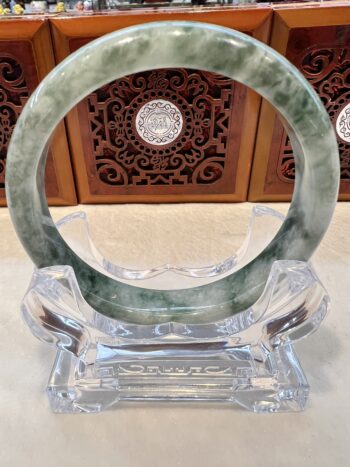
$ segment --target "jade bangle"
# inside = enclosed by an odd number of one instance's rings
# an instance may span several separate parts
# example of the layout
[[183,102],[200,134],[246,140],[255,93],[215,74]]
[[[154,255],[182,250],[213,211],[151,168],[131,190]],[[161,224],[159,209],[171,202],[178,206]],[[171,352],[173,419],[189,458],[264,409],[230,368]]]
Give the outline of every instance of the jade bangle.
[[[227,317],[251,306],[262,293],[272,262],[283,259],[308,260],[318,245],[328,226],[336,203],[339,183],[339,157],[335,135],[328,116],[320,100],[309,84],[291,64],[272,49],[248,36],[232,30],[207,24],[191,22],[158,22],[128,28],[112,33],[92,42],[71,55],[60,64],[43,80],[29,100],[16,125],[9,148],[6,172],[7,196],[10,211],[17,234],[31,258],[39,268],[55,265],[72,265],[84,297],[91,306],[104,315],[134,323],[158,323],[166,321],[197,322],[210,322]],[[46,147],[51,134],[58,123],[73,106],[95,89],[117,78],[151,69],[180,67],[205,70],[227,76],[255,90],[275,106],[286,122],[295,157],[296,177],[294,193],[288,216],[275,237],[262,253],[241,269],[224,278],[203,286],[180,290],[152,290],[124,284],[95,270],[78,257],[68,246],[59,233],[49,213],[44,188],[44,171],[47,155]]]

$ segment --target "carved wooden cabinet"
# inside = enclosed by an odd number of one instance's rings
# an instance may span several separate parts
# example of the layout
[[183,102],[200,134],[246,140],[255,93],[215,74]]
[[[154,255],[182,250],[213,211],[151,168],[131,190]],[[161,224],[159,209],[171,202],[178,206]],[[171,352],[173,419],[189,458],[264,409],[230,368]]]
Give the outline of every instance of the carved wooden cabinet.
[[[0,205],[6,205],[5,190],[6,156],[11,135],[19,115],[30,94],[36,87],[42,78],[55,66],[48,22],[43,19],[16,19],[12,18],[7,20],[1,18],[0,25]],[[61,205],[75,204],[76,200],[74,183],[64,124],[62,123],[58,128],[50,148],[50,151],[46,174],[46,189],[50,204]]]
[[[340,154],[341,174],[340,199],[350,199],[350,7],[322,5],[309,8],[276,8],[272,29],[271,46],[284,55],[298,68],[318,93],[328,112],[336,131]],[[294,175],[294,162],[293,153],[288,136],[272,107],[264,101],[261,108],[249,195],[249,201],[289,200],[293,191]]]
[[[199,70],[177,69],[159,69],[124,77],[96,90],[80,103],[66,118],[79,199],[82,203],[119,202],[244,201],[247,194],[260,98],[252,91],[228,78]],[[203,21],[241,30],[264,41],[269,39],[270,9],[242,10],[220,8],[209,11],[175,10],[140,11],[80,18],[52,18],[51,25],[56,59],[60,61],[86,43],[105,33],[139,23],[164,20],[190,20]],[[144,116],[151,111],[152,117],[147,127]],[[160,133],[163,139],[157,140]]]

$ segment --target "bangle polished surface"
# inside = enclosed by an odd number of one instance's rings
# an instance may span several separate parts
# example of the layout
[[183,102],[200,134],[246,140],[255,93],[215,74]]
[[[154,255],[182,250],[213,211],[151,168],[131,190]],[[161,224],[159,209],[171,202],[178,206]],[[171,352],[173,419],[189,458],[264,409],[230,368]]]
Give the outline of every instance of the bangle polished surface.
[[[251,306],[261,295],[273,261],[284,259],[308,260],[320,242],[329,224],[336,203],[339,185],[339,156],[335,135],[327,113],[315,92],[294,66],[272,49],[252,38],[236,31],[204,23],[186,22],[156,22],[132,27],[109,34],[86,45],[60,63],[41,83],[29,100],[17,122],[9,148],[6,171],[6,193],[11,216],[18,235],[28,253],[38,268],[54,265],[71,265],[74,269],[83,296],[90,305],[102,314],[128,322],[149,324],[167,321],[196,322],[210,322],[227,317]],[[241,269],[213,283],[193,288],[177,290],[152,290],[125,284],[94,269],[77,256],[69,247],[58,231],[49,212],[45,195],[44,178],[48,140],[58,123],[72,107],[91,92],[112,80],[143,71],[158,68],[193,68],[218,73],[233,79],[255,90],[272,104],[284,118],[293,147],[296,172],[294,194],[287,218],[270,244],[253,260]]]

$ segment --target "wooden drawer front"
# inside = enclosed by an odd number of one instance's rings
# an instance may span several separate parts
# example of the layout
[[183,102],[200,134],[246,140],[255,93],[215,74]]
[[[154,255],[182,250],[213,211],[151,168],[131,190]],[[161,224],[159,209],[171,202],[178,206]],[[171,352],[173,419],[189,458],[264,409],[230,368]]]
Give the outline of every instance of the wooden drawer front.
[[[1,37],[2,33],[6,34],[6,27],[0,31],[0,192],[1,204],[5,204],[5,185],[6,157],[11,135],[20,114],[31,93],[36,87],[43,76],[38,69],[35,46],[40,47],[41,43],[36,39],[33,44],[33,34],[28,34],[29,38],[5,40]],[[54,204],[72,204],[76,203],[74,184],[64,128],[61,124],[50,150],[46,170],[46,192],[50,202]],[[45,37],[50,40],[48,25],[39,21],[36,29],[30,31],[34,34],[42,28],[46,29]],[[55,66],[49,42],[45,44],[48,54],[51,58],[51,67]],[[22,28],[26,26],[24,21],[13,21],[12,26]],[[55,156],[59,151],[60,161],[55,160]],[[39,55],[46,51],[41,49]],[[46,68],[50,63],[45,63]]]
[[[91,196],[106,195],[121,197],[127,195],[145,196],[162,195],[182,195],[233,194],[235,190],[242,125],[242,120],[233,116],[243,114],[246,95],[246,88],[222,76],[196,70],[176,69],[160,69],[129,76],[117,80],[92,93],[78,106],[79,118],[83,135],[83,146]],[[177,137],[168,144],[160,146],[142,138],[136,127],[136,116],[144,106],[155,100],[163,100],[172,104],[180,111],[182,119],[182,128]]]
[[[88,203],[109,202],[166,202],[189,201],[239,201],[246,200],[260,98],[244,86],[225,77],[199,70],[181,69],[158,69],[123,77],[108,84],[90,94],[67,117],[67,121],[80,202]],[[143,109],[160,101],[168,101],[183,123],[179,130],[166,144],[161,145],[145,137],[139,127],[138,119]],[[77,28],[72,28],[72,19],[62,20],[52,19],[56,56],[59,60],[97,37],[83,29],[81,22],[77,22]],[[266,13],[256,28],[263,39],[268,37],[269,17]],[[105,32],[122,27],[121,19],[116,16],[114,27],[108,22]],[[150,20],[149,15],[139,15],[139,21]],[[170,120],[165,114],[163,124],[168,125]],[[81,37],[77,34],[80,26]]]
[[[349,110],[348,124],[350,129],[350,25],[332,25],[331,26],[297,27],[290,29],[285,54],[288,59],[299,69],[321,98],[328,112],[335,129],[342,118],[345,133],[344,109],[348,106]],[[262,109],[250,188],[250,200],[286,200],[291,198],[294,182],[294,157],[288,136],[279,118],[270,108],[268,104],[264,103]],[[336,132],[339,147],[341,167],[341,176],[340,199],[350,199],[350,136],[344,138],[339,128]]]
[[[36,71],[33,52],[30,42],[20,41],[2,41],[0,44],[0,149],[0,186],[2,198],[4,197],[6,157],[8,146],[12,132],[23,107],[27,100],[31,90],[35,89],[38,83],[38,79]],[[59,197],[59,191],[52,158],[52,154],[50,150],[46,173],[46,192],[48,197]]]

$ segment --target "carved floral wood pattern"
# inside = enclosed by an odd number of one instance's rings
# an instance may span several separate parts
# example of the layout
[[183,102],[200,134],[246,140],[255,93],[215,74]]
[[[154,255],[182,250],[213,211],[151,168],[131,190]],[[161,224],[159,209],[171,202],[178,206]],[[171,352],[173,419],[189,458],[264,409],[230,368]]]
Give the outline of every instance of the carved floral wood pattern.
[[13,55],[3,53],[0,57],[0,187],[4,189],[5,175],[5,169],[7,150],[11,135],[20,112],[29,95],[27,85],[24,77],[22,68]]
[[[26,41],[1,41],[0,44],[0,195],[4,197],[6,162],[6,157],[9,143],[14,127],[23,107],[27,100],[32,90],[36,87],[38,80],[36,72],[33,52],[30,43]],[[59,191],[53,165],[50,153],[46,173],[46,189],[48,196],[59,196]]]
[[[194,185],[213,184],[222,178],[225,169],[233,92],[233,84],[231,80],[209,73],[180,69],[175,70],[159,70],[141,73],[120,79],[98,90],[88,97],[90,128],[92,134],[97,173],[101,182],[114,186],[141,185],[145,186],[160,185]],[[139,108],[153,99],[163,99],[171,102],[181,111],[184,123],[181,132],[173,142],[162,146],[156,146],[146,142],[138,134],[135,127],[135,119]]]
[[[335,127],[338,116],[344,107],[350,103],[350,26],[339,26],[335,27],[305,28],[291,30],[286,56],[298,67],[317,92],[324,104]],[[266,187],[269,191],[282,192],[289,192],[292,188],[283,188],[282,183],[292,186],[295,174],[293,153],[288,136],[280,121],[276,119],[266,183]],[[340,155],[342,190],[346,183],[350,183],[350,144],[337,135]],[[271,175],[274,163],[278,181]]]
[[[332,47],[329,45],[321,48],[318,46],[309,49],[300,62],[300,68],[304,75],[313,86],[321,98],[334,124],[341,109],[350,102],[350,46],[346,47]],[[286,132],[284,132],[278,167],[278,174],[282,181],[287,181],[294,180],[294,163],[291,146]],[[345,143],[337,134],[341,163],[341,179],[350,180],[350,143]]]
[[[78,105],[78,113],[90,193],[94,195],[136,195],[201,194],[234,193],[246,88],[225,77],[203,71],[184,69],[158,69],[127,76],[114,81],[92,93]],[[173,142],[159,146],[145,141],[136,130],[136,118],[139,111],[144,105],[156,99],[168,101],[180,110],[183,121],[182,129]],[[70,40],[70,47],[73,52],[89,40],[82,38]]]

